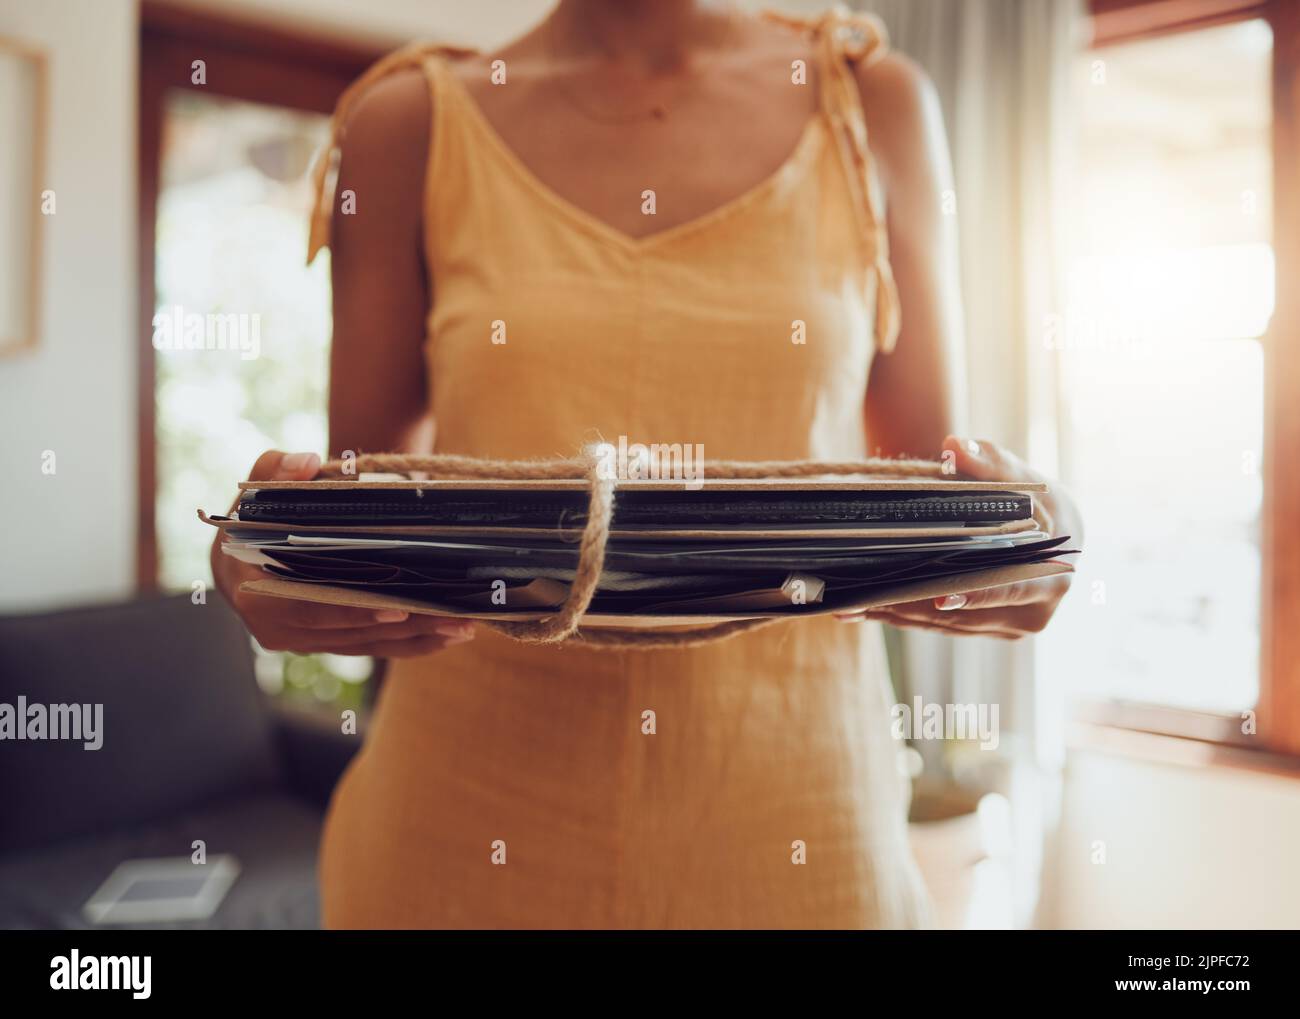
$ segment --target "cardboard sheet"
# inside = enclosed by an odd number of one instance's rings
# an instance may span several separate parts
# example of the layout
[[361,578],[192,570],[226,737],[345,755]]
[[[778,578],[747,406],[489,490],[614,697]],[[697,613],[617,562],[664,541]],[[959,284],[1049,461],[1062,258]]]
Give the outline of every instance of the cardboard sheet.
[[[626,480],[616,483],[619,490],[632,489],[650,491],[753,491],[776,492],[826,491],[931,491],[960,493],[964,491],[1000,491],[1024,493],[1045,493],[1049,486],[1040,482],[997,482],[918,477],[893,479],[877,476],[843,476],[830,478],[755,479],[751,480],[711,479],[696,482],[674,481]],[[515,480],[416,480],[360,481],[353,479],[303,481],[242,481],[238,486],[241,491],[256,490],[390,489],[527,491],[546,490],[578,491],[587,489],[587,481],[580,479]]]

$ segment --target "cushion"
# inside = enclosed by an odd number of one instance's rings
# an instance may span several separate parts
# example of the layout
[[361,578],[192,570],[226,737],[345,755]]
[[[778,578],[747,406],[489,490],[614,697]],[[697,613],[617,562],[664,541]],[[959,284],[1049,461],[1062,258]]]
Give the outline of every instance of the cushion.
[[87,751],[80,740],[0,740],[0,855],[72,837],[121,828],[236,793],[266,789],[280,781],[272,722],[254,678],[250,640],[235,614],[216,596],[197,606],[185,595],[135,601],[113,606],[0,618],[0,711],[25,697],[29,704],[102,705],[101,749]]

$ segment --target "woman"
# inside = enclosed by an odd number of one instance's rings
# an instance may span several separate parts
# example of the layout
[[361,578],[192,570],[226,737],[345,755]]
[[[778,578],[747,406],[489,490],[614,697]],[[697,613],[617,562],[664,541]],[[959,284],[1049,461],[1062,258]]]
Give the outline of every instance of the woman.
[[[428,49],[404,50],[370,71],[340,103],[338,193],[323,192],[311,247],[332,243],[335,305],[330,421],[333,450],[426,449],[505,459],[568,455],[593,438],[700,443],[712,459],[854,459],[869,454],[947,456],[970,478],[1038,478],[997,446],[953,438],[949,347],[957,341],[961,307],[939,195],[951,185],[937,104],[919,71],[886,49],[876,21],[837,13],[808,23],[748,15],[702,0],[563,0],[542,24],[498,53],[484,56]],[[336,791],[321,852],[324,922],[337,927],[842,927],[922,925],[927,907],[908,849],[880,628],[812,618],[696,649],[626,651],[528,646],[456,623],[241,595],[238,582],[257,573],[213,552],[219,583],[264,647],[395,658],[365,746]],[[1067,586],[1058,578],[871,614],[894,624],[1012,638],[1042,629]],[[267,452],[252,478],[310,479],[319,458]],[[1045,507],[1067,534],[1075,515],[1059,492]]]

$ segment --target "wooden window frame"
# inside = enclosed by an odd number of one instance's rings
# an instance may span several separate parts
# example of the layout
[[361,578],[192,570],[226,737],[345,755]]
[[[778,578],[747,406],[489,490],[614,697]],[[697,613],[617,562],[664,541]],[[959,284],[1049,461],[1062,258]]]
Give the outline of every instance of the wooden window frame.
[[[1243,767],[1300,778],[1300,567],[1300,470],[1300,399],[1300,289],[1278,285],[1274,315],[1262,339],[1265,375],[1263,488],[1261,555],[1259,697],[1255,711],[1257,734],[1243,736],[1241,715],[1220,715],[1172,707],[1107,700],[1085,700],[1075,708],[1075,735],[1089,746],[1177,762]],[[1258,18],[1269,22],[1273,35],[1272,101],[1273,241],[1276,280],[1300,280],[1300,4],[1293,0],[1090,0],[1094,48]]]
[[[156,365],[151,323],[156,309],[156,214],[161,182],[162,134],[167,91],[178,89],[326,114],[331,113],[341,92],[386,50],[383,45],[353,43],[321,34],[302,33],[272,22],[218,16],[154,0],[142,4],[139,41],[138,136],[138,243],[137,496],[136,583],[142,593],[157,591],[159,562],[155,508],[157,488],[156,431]],[[191,63],[198,58],[206,62],[206,85],[191,84]]]
[[1092,44],[1094,48],[1170,34],[1175,32],[1200,29],[1238,21],[1269,16],[1269,8],[1275,5],[1275,0],[1089,0],[1092,28]]

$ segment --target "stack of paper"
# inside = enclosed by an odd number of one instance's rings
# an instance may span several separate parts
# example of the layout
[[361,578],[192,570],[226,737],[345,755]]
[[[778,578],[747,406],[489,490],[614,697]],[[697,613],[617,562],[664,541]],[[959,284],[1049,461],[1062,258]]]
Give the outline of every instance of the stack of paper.
[[[964,592],[1068,571],[1066,537],[1047,537],[1034,523],[1032,497],[1043,485],[937,480],[837,480],[626,482],[619,485],[600,585],[583,621],[583,626],[661,626],[842,611]],[[205,518],[227,532],[223,552],[263,567],[269,578],[246,586],[263,593],[323,602],[483,619],[537,619],[563,601],[574,574],[589,495],[583,481],[363,481],[245,482],[235,516]]]

